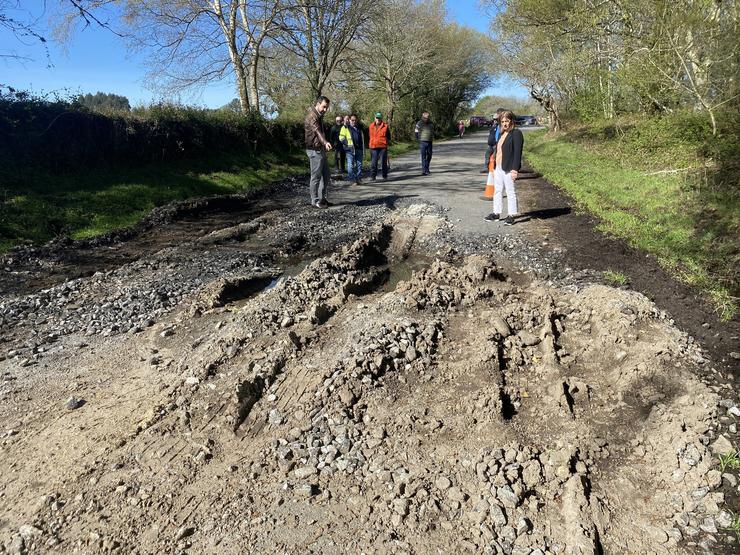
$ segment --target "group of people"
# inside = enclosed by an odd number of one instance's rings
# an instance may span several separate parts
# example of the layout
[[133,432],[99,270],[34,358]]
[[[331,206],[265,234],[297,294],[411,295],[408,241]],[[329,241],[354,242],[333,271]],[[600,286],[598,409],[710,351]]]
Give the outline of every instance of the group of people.
[[[356,114],[337,116],[327,139],[323,126],[323,117],[329,108],[330,100],[321,95],[308,113],[304,122],[306,151],[310,162],[310,190],[311,204],[319,208],[327,208],[332,205],[327,198],[330,175],[327,153],[334,150],[336,166],[343,174],[346,168],[348,180],[358,185],[361,183],[362,165],[365,149],[365,136]],[[492,172],[494,183],[493,211],[485,217],[486,221],[502,220],[503,192],[507,193],[507,217],[503,220],[506,225],[513,225],[518,212],[515,182],[520,171],[524,140],[521,131],[515,127],[514,115],[511,111],[499,108],[488,137],[488,147],[485,154],[486,172]],[[381,113],[376,111],[373,123],[368,126],[368,145],[371,152],[371,180],[376,181],[379,163],[382,179],[388,179],[388,147],[390,143],[390,130]],[[415,126],[414,132],[420,148],[422,175],[429,175],[435,134],[435,126],[428,111],[424,111]],[[462,138],[464,131],[464,123],[460,122],[459,133]]]
[[[329,139],[335,154],[335,165],[342,175],[347,172],[347,180],[359,185],[362,177],[362,166],[365,150],[365,134],[356,114],[336,115],[335,124],[330,128]],[[382,178],[387,179],[389,166],[387,150],[390,142],[390,131],[387,123],[383,121],[382,113],[376,111],[373,122],[368,128],[368,140],[371,156],[371,180],[376,181],[379,163]]]

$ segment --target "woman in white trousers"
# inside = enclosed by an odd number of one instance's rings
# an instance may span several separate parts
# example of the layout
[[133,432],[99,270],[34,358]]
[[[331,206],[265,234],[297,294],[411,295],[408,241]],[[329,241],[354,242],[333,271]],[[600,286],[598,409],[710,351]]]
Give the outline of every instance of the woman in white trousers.
[[521,131],[515,128],[514,116],[513,112],[507,110],[502,113],[499,120],[501,128],[501,133],[495,147],[494,191],[493,202],[493,212],[484,218],[488,221],[500,220],[503,209],[503,191],[506,190],[507,198],[507,216],[503,223],[507,225],[513,225],[518,214],[518,208],[515,183],[521,168],[521,163],[524,140]]

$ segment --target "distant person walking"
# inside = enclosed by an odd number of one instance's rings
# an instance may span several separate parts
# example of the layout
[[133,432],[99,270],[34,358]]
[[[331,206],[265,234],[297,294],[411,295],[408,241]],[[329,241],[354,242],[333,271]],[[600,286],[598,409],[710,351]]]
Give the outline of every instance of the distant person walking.
[[462,138],[464,134],[465,130],[465,125],[464,121],[460,120],[458,124],[459,138]]
[[358,123],[358,119],[356,115],[352,114],[349,120],[349,126],[343,127],[340,133],[340,139],[347,157],[348,181],[353,181],[358,186],[361,182],[362,164],[364,153],[364,137],[361,129]]
[[382,113],[376,112],[374,116],[374,121],[369,127],[369,145],[371,152],[371,180],[375,182],[378,171],[378,163],[380,158],[381,168],[381,173],[383,180],[387,179],[388,173],[388,154],[387,150],[390,142],[390,132],[388,124],[382,120]]
[[335,124],[331,127],[329,139],[334,150],[335,158],[335,166],[338,172],[343,175],[346,170],[346,155],[343,149],[339,136],[341,130],[344,124],[344,120],[343,116],[339,115],[335,119]]
[[498,108],[494,117],[494,121],[488,135],[488,145],[485,156],[484,165],[485,169],[480,173],[488,173],[489,169],[489,163],[491,155],[495,152],[496,144],[499,138],[501,132],[500,125],[500,116],[505,111],[504,108]]
[[430,118],[430,112],[424,111],[419,121],[415,124],[415,138],[419,141],[422,170],[422,175],[430,175],[430,164],[433,153],[434,125]]
[[495,160],[496,164],[494,172],[494,184],[495,188],[493,200],[493,212],[484,218],[488,221],[495,221],[500,219],[503,207],[503,189],[506,188],[507,198],[507,218],[503,221],[507,225],[513,225],[518,211],[515,183],[520,169],[524,142],[523,135],[519,129],[515,128],[514,113],[506,109],[500,116],[501,134],[497,142],[495,150],[496,156]]
[[310,163],[310,190],[311,204],[319,208],[327,208],[331,205],[326,198],[327,190],[330,183],[330,173],[326,152],[332,150],[332,145],[323,133],[323,116],[329,108],[330,100],[324,96],[319,96],[314,106],[309,110],[304,122],[304,129],[306,150]]

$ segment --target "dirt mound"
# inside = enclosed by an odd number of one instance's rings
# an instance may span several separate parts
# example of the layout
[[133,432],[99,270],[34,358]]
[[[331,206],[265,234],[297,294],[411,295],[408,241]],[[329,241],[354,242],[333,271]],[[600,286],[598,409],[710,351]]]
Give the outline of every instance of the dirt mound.
[[[7,551],[204,552],[346,552],[623,553],[674,553],[685,549],[684,535],[694,536],[688,513],[716,513],[722,501],[707,445],[718,397],[693,375],[700,352],[650,301],[637,293],[600,286],[570,289],[522,278],[511,280],[488,254],[433,256],[429,244],[446,224],[431,207],[416,205],[386,213],[384,220],[331,255],[315,259],[295,275],[278,279],[261,264],[234,268],[231,277],[194,281],[173,312],[137,333],[90,336],[90,348],[69,352],[76,342],[73,330],[57,340],[68,349],[49,354],[45,375],[25,374],[1,420],[17,432],[4,439],[0,538]],[[186,248],[211,249],[228,242],[247,242],[260,228],[269,235],[281,218],[206,235]],[[394,272],[418,256],[422,266],[397,280]],[[86,402],[61,411],[61,404],[71,392]],[[60,404],[49,410],[49,396]]]

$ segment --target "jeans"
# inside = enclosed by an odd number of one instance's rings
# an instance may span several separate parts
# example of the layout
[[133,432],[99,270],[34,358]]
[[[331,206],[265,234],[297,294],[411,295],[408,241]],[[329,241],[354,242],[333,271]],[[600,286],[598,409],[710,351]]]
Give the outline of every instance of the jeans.
[[383,179],[387,178],[388,173],[387,150],[386,148],[372,148],[371,151],[371,178],[375,179],[377,175],[378,167],[378,161],[380,157],[381,163],[381,170]]
[[518,209],[515,184],[510,172],[504,172],[503,169],[497,167],[494,171],[494,186],[495,188],[493,200],[493,212],[500,215],[503,208],[503,190],[506,188],[508,209],[507,216],[514,216],[518,214]]
[[360,180],[362,172],[363,150],[346,150],[347,162],[347,171],[348,173],[347,180]]
[[429,168],[430,162],[432,158],[433,150],[432,142],[428,141],[420,141],[420,152],[421,156],[422,172],[425,174],[429,173]]
[[306,150],[310,163],[310,182],[309,186],[311,199],[311,203],[315,204],[321,200],[325,200],[328,187],[330,183],[330,172],[326,152],[322,150]]

